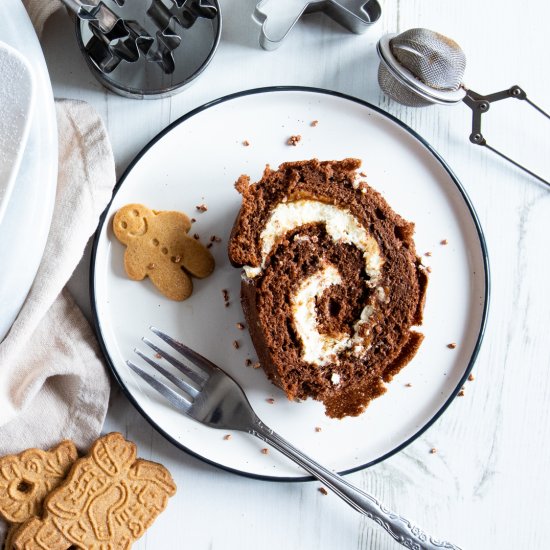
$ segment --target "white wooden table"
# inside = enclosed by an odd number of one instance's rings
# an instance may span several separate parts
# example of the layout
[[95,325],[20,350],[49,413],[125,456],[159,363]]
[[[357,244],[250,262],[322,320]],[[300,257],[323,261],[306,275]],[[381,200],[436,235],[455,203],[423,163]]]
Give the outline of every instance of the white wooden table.
[[[481,93],[495,92],[519,83],[540,106],[550,109],[549,49],[547,39],[550,3],[543,0],[519,3],[512,0],[465,0],[458,2],[435,0],[382,0],[383,18],[364,35],[351,35],[321,13],[306,17],[274,53],[258,48],[258,29],[250,18],[256,0],[220,0],[224,17],[222,39],[216,56],[205,73],[190,89],[170,99],[142,102],[121,98],[105,91],[95,82],[79,54],[67,16],[59,12],[48,24],[43,42],[56,96],[82,99],[94,105],[107,125],[120,174],[139,150],[166,125],[194,107],[220,96],[243,89],[279,84],[316,86],[344,92],[380,106],[410,125],[438,150],[458,175],[477,209],[487,239],[492,273],[492,299],[487,333],[465,397],[457,398],[435,425],[406,449],[379,465],[348,476],[350,481],[380,497],[395,510],[416,520],[422,527],[467,549],[546,549],[550,545],[550,466],[550,355],[548,348],[550,321],[550,246],[548,242],[550,192],[483,149],[469,144],[470,114],[465,106],[410,109],[391,102],[378,89],[375,44],[380,35],[420,26],[436,30],[456,39],[468,55],[466,83]],[[319,483],[280,483],[252,480],[216,469],[178,450],[156,433],[115,387],[105,430],[119,430],[138,444],[141,456],[164,463],[173,473],[179,488],[178,494],[135,548],[139,549],[245,550],[250,549],[390,549],[401,548],[371,521],[352,511],[336,497],[319,493]],[[521,158],[550,178],[550,122],[504,103],[493,108],[484,121],[484,130],[494,145]],[[71,287],[85,311],[90,312],[87,291],[89,253],[71,280]]]

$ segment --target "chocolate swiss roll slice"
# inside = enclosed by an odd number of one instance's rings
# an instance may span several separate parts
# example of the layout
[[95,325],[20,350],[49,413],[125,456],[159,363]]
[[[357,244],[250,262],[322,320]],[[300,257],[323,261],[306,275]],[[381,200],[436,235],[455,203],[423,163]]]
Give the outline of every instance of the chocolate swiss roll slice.
[[243,268],[241,300],[254,346],[261,364],[271,381],[282,388],[290,399],[314,398],[323,402],[327,415],[338,418],[359,415],[371,400],[385,393],[385,385],[416,353],[424,336],[410,327],[421,324],[427,277],[416,254],[413,238],[414,225],[396,214],[381,195],[366,184],[358,173],[360,160],[350,158],[339,161],[310,160],[284,163],[275,171],[267,166],[260,181],[251,184],[248,176],[242,175],[235,185],[242,196],[242,205],[233,228],[228,248],[231,264]]

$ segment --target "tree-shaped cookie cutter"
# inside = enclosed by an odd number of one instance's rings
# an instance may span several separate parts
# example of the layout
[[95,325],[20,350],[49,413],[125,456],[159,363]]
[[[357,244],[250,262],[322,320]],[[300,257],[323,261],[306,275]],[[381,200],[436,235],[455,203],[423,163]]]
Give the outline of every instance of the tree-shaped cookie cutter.
[[381,17],[381,7],[377,0],[261,0],[257,3],[252,17],[261,27],[259,40],[262,48],[266,50],[273,50],[279,47],[282,41],[286,37],[304,13],[323,12],[350,31],[356,34],[361,34]]

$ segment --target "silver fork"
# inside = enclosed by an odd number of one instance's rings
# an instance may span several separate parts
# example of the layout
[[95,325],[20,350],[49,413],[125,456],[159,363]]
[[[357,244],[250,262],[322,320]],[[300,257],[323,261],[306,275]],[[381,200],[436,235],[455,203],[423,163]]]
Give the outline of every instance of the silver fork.
[[257,417],[239,384],[220,368],[196,352],[154,327],[150,327],[155,334],[190,362],[194,367],[188,366],[144,337],[143,342],[185,375],[186,379],[175,376],[139,350],[134,350],[142,359],[181,391],[177,391],[128,360],[128,366],[175,407],[189,417],[212,428],[238,430],[252,434],[281,452],[323,483],[351,506],[383,527],[397,542],[410,549],[421,550],[451,549],[460,550],[458,546],[437,539],[427,534],[407,519],[393,512],[372,496],[360,490],[339,476],[314,461],[269,428]]

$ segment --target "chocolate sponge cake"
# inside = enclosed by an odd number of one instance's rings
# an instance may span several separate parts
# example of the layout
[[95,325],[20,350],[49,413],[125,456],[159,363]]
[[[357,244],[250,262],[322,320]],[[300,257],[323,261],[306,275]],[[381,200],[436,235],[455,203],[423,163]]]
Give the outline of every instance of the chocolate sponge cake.
[[251,336],[261,364],[271,381],[282,388],[290,399],[314,398],[323,402],[327,415],[338,418],[359,415],[371,400],[385,393],[385,385],[416,353],[424,336],[410,327],[421,324],[427,277],[416,254],[413,238],[414,225],[396,214],[381,195],[362,181],[357,171],[362,161],[350,158],[339,161],[310,160],[284,163],[276,170],[266,168],[260,181],[251,185],[249,176],[242,175],[235,185],[242,195],[242,205],[233,228],[228,248],[231,264],[243,268],[241,299]]

